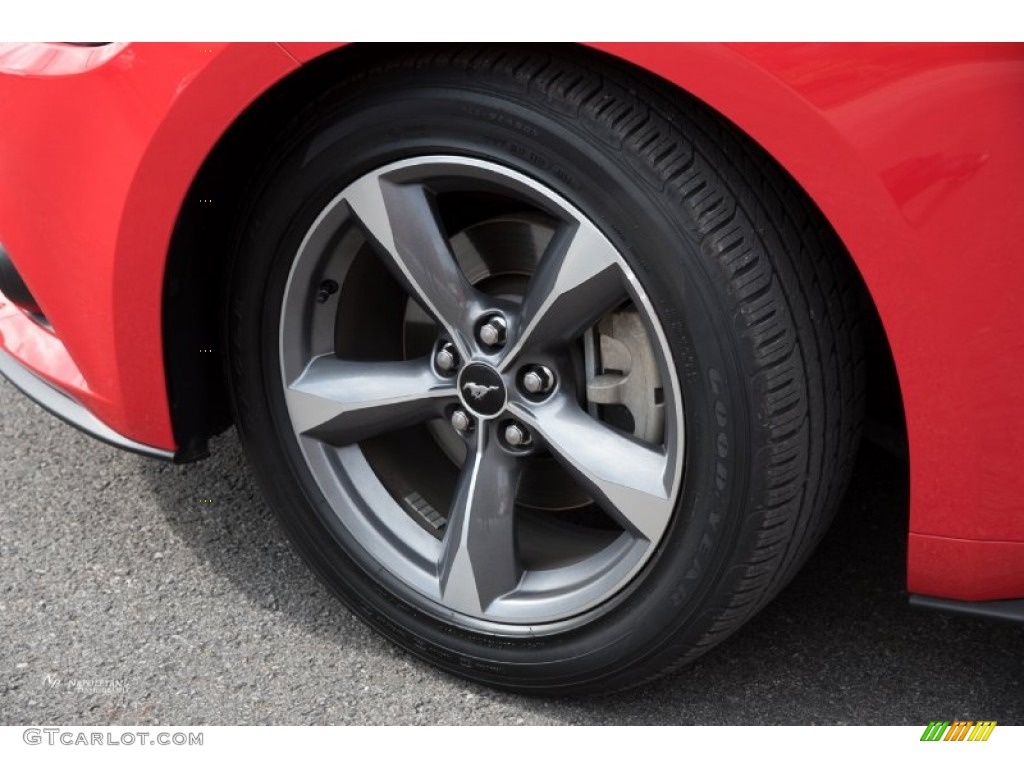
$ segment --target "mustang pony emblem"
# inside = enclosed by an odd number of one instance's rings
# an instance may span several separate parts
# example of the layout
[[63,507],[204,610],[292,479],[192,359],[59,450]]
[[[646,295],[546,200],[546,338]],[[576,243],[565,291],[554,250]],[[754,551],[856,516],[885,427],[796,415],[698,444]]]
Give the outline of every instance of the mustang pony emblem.
[[468,390],[471,396],[476,400],[482,399],[488,392],[499,389],[499,386],[495,385],[485,385],[472,382],[467,382],[463,384],[463,390]]

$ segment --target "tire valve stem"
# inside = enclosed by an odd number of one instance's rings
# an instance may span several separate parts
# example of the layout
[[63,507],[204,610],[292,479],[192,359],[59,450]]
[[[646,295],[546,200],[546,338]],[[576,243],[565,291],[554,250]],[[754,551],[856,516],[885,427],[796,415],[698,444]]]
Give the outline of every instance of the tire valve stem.
[[317,303],[323,304],[334,294],[340,289],[337,282],[331,279],[327,279],[320,283],[317,293],[316,298]]

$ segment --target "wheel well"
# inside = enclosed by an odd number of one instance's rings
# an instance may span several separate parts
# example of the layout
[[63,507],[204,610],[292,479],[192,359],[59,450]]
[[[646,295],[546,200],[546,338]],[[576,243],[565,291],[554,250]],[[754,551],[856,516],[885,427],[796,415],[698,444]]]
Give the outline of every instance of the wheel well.
[[[276,83],[247,108],[219,139],[196,175],[177,218],[168,253],[163,291],[162,336],[172,426],[180,461],[191,461],[208,456],[207,439],[227,429],[233,423],[226,385],[227,354],[224,345],[224,312],[233,239],[242,219],[246,201],[268,157],[266,153],[297,112],[331,85],[338,72],[360,66],[358,59],[365,56],[361,46],[350,46],[320,57]],[[211,350],[196,362],[195,349]]]
[[[407,54],[411,46],[355,44],[331,52],[311,61],[273,86],[243,112],[218,141],[200,169],[180,211],[170,243],[163,292],[163,345],[171,417],[179,460],[190,461],[206,457],[208,439],[230,427],[232,420],[226,381],[227,351],[224,347],[224,307],[228,306],[226,292],[234,237],[244,216],[246,203],[265,163],[270,159],[267,152],[297,113],[344,75],[387,63],[391,57]],[[901,392],[891,351],[879,314],[866,288],[858,279],[867,344],[867,436],[895,454],[907,456],[907,444]],[[657,82],[668,97],[693,99],[686,91],[642,69],[603,53],[576,46],[557,46],[613,64],[629,76]],[[196,362],[195,348],[211,350]],[[805,194],[798,182],[781,169],[801,193]],[[830,228],[826,218],[812,201],[812,205]]]

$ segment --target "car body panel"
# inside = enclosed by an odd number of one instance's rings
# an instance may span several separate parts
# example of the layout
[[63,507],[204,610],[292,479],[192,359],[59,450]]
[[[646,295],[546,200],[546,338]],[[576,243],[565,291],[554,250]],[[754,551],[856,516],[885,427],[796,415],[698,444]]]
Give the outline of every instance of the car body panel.
[[3,347],[12,353],[29,345],[47,355],[28,357],[27,365],[73,395],[115,431],[141,443],[168,450],[175,449],[167,398],[161,336],[161,299],[165,264],[172,230],[192,180],[218,138],[247,105],[297,63],[275,44],[137,44],[98,66],[76,75],[28,71],[0,76],[0,103],[5,104],[5,119],[0,122],[0,147],[16,149],[0,152],[0,238],[56,333],[32,323],[0,322]]
[[[813,198],[847,246],[878,309],[895,360],[904,404],[910,451],[911,505],[908,586],[912,592],[969,600],[1024,597],[1024,574],[1018,566],[1024,531],[1024,338],[1023,271],[1014,246],[1024,200],[1018,180],[1024,159],[1024,45],[747,44],[600,44],[593,47],[647,70],[688,91],[734,122],[772,155]],[[51,353],[24,359],[32,369],[69,391],[112,428],[144,444],[174,449],[162,355],[160,306],[168,244],[189,185],[216,142],[247,105],[297,67],[339,47],[335,43],[133,45],[84,74],[35,78],[22,74],[0,76],[0,99],[17,118],[0,122],[0,152],[0,236],[59,337],[62,355],[40,326],[15,322],[0,309],[0,344],[11,353],[35,346]]]
[[1013,599],[1021,597],[1020,585],[1024,582],[1024,542],[969,540],[912,533],[909,538],[908,551],[909,562],[919,566],[909,571],[908,590],[915,594],[938,596],[964,601]]

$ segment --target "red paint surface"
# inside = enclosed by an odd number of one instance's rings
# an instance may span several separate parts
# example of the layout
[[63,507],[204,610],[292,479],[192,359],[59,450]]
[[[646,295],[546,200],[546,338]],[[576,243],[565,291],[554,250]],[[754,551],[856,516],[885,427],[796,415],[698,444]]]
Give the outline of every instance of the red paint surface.
[[47,351],[26,360],[30,366],[76,397],[113,429],[143,444],[174,450],[167,398],[161,335],[161,300],[164,265],[174,222],[194,175],[217,139],[236,116],[265,89],[297,64],[275,44],[138,44],[131,45],[98,67],[74,76],[43,76],[47,71],[0,75],[0,102],[5,108],[0,125],[0,237],[61,342],[36,324],[0,317],[0,335],[8,352],[30,348]]
[[907,589],[912,593],[969,601],[1022,598],[1021,586],[1024,582],[1024,541],[981,541],[910,533],[908,545],[909,557],[915,563],[940,564],[944,567],[924,567],[910,570]]
[[[1024,270],[1017,241],[1024,213],[1024,45],[603,44],[595,46],[674,82],[730,118],[772,154],[803,186],[827,216],[855,259],[880,312],[895,358],[905,405],[911,453],[910,586],[919,593],[955,596],[950,583],[969,578],[973,599],[1024,595],[1024,575],[1004,559],[979,557],[976,552],[1009,551],[1000,542],[1024,542],[1024,289]],[[46,78],[0,75],[0,99],[7,113],[0,125],[0,241],[4,241],[85,382],[75,393],[110,426],[140,442],[173,449],[162,362],[160,308],[163,267],[173,224],[192,178],[215,141],[251,100],[297,65],[335,46],[333,44],[133,44],[113,59],[81,75]],[[70,369],[56,357],[49,377],[72,388]],[[9,351],[12,324],[0,314],[0,332]]]

